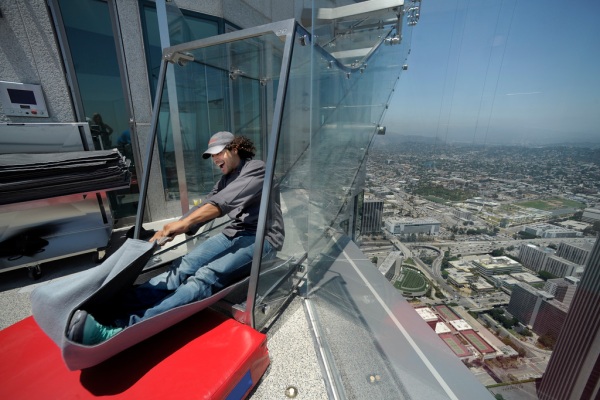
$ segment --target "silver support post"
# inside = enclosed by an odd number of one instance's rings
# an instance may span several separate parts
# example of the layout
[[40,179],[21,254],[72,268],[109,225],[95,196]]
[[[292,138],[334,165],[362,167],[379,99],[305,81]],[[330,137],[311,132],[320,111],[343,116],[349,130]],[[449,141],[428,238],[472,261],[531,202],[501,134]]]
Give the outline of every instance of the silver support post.
[[157,86],[157,90],[152,112],[152,119],[149,139],[147,145],[146,157],[143,164],[143,176],[140,185],[140,193],[133,238],[139,239],[144,216],[144,211],[146,206],[146,202],[153,152],[157,134],[158,126],[158,120],[167,66],[167,61],[163,59],[160,66]]
[[257,229],[255,247],[251,270],[244,318],[244,322],[256,329],[254,317],[255,302],[262,258],[262,251],[264,243],[268,210],[271,205],[271,196],[279,139],[288,80],[291,67],[291,58],[293,53],[293,49],[295,34],[295,22],[292,22],[287,29],[286,38],[283,55],[276,101],[273,116],[273,122],[270,135],[265,175],[262,192]]
[[[189,209],[189,203],[183,151],[183,142],[181,132],[176,82],[174,68],[167,69],[166,79],[169,102],[169,109],[173,140],[176,167],[182,213],[186,213]],[[164,49],[170,48],[170,41],[167,8],[165,0],[157,0],[156,3],[160,37],[163,54],[163,58],[167,58]]]

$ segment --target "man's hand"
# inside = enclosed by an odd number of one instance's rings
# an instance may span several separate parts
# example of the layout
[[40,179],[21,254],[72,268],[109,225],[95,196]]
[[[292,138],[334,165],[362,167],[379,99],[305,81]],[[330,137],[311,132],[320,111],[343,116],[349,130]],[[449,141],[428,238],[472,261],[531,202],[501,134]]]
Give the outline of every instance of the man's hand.
[[220,209],[216,206],[210,203],[206,203],[187,216],[183,219],[165,224],[163,229],[155,233],[149,242],[158,241],[159,246],[172,240],[176,235],[188,232],[193,225],[200,223],[204,223],[220,216]]
[[162,230],[156,232],[153,236],[149,241],[152,242],[157,241],[159,245],[163,246],[162,245],[173,240],[174,237],[181,233],[186,233],[189,229],[189,223],[182,221],[175,221],[164,225]]

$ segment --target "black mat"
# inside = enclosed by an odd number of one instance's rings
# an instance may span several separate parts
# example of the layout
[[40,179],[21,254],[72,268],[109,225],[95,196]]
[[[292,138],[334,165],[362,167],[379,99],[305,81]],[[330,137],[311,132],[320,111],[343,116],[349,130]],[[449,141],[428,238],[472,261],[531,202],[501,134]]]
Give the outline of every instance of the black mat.
[[114,148],[113,150],[34,154],[0,154],[0,204],[8,204],[87,192],[121,188],[129,186],[131,177],[127,160]]

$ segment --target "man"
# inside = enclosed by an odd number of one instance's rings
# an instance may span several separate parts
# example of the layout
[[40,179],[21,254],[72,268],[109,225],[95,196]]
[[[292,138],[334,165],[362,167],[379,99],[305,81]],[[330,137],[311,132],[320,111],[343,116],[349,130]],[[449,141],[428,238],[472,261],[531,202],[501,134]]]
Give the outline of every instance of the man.
[[[182,233],[195,232],[199,227],[216,218],[226,214],[233,220],[221,233],[208,239],[182,258],[174,262],[170,270],[137,287],[131,297],[140,310],[116,321],[113,326],[102,325],[84,310],[77,310],[70,323],[68,337],[74,341],[90,345],[105,341],[128,326],[160,314],[175,307],[206,298],[242,276],[249,274],[253,257],[259,210],[265,171],[264,161],[254,160],[255,148],[252,142],[243,136],[235,137],[229,132],[218,132],[210,138],[208,148],[203,154],[204,159],[212,157],[213,162],[224,174],[206,198],[204,204],[191,210],[179,220],[166,224],[149,241],[170,241],[175,236]],[[263,258],[272,258],[283,245],[284,232],[278,192],[274,192],[273,201],[270,207],[263,248]]]

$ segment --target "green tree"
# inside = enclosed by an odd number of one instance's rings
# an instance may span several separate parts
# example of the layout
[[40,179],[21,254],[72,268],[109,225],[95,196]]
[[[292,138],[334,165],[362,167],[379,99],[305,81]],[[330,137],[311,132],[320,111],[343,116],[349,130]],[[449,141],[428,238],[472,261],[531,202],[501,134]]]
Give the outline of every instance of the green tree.
[[495,249],[490,253],[492,257],[499,257],[504,255],[505,253],[504,248],[499,248],[501,249]]
[[546,281],[549,279],[553,279],[557,278],[557,277],[549,272],[544,270],[545,271],[540,271],[537,275],[545,281]]
[[517,235],[522,239],[526,240],[529,239],[533,239],[537,238],[537,236],[533,234],[523,231],[519,231]]
[[552,350],[553,349],[556,342],[556,337],[550,332],[548,332],[543,335],[539,337],[538,342],[544,346]]

